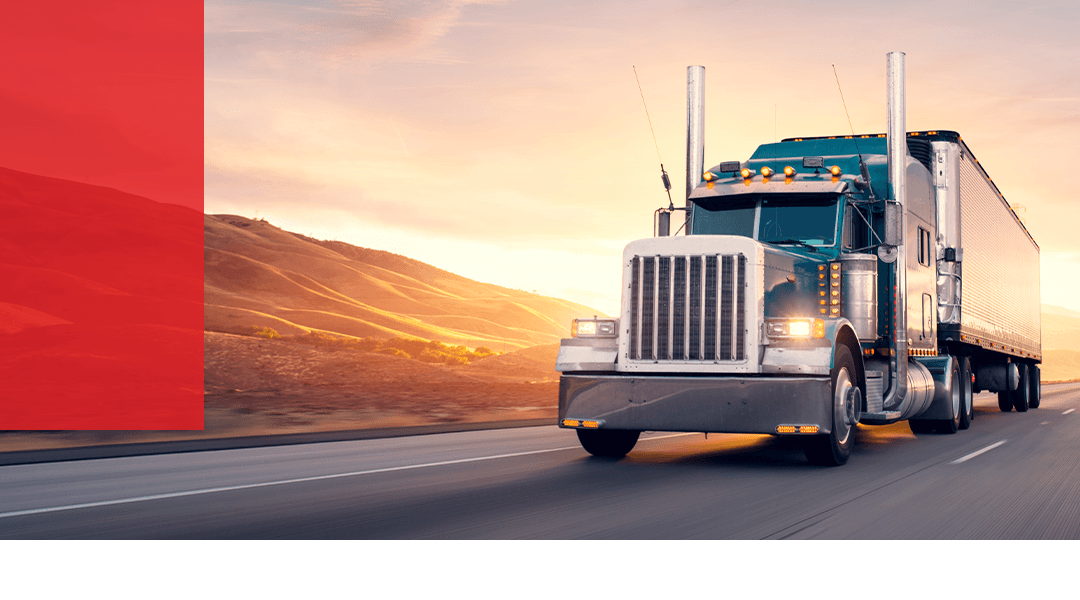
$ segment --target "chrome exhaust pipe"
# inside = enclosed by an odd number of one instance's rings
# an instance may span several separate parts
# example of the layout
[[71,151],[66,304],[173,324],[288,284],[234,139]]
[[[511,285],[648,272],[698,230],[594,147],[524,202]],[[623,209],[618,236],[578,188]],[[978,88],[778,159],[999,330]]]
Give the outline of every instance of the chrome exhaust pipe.
[[686,206],[690,205],[688,199],[694,189],[701,181],[704,170],[704,102],[705,68],[701,66],[687,66],[687,145],[686,168]]
[[904,236],[904,217],[906,210],[906,177],[907,155],[905,102],[905,54],[901,52],[889,52],[887,56],[887,154],[890,197],[886,205],[886,243],[895,246],[895,259],[892,264],[896,274],[893,310],[893,341],[890,365],[891,376],[889,388],[883,400],[883,407],[887,410],[899,408],[908,395],[908,348],[906,315],[906,281],[907,261]]

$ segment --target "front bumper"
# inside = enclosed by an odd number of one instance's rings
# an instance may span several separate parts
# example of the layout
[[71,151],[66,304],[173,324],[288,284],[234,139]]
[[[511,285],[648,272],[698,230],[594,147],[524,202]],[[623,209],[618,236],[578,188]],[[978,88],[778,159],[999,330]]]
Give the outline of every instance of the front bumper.
[[599,421],[601,429],[775,434],[779,425],[817,425],[819,433],[830,433],[832,424],[831,380],[827,377],[740,377],[640,376],[588,374],[568,374],[560,377],[559,422],[568,419]]

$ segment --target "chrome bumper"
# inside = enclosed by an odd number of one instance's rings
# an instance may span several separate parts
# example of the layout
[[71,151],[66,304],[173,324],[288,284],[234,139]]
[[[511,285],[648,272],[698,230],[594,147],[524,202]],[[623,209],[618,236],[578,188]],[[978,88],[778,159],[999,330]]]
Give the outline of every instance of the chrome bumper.
[[818,425],[820,433],[831,433],[831,380],[827,377],[719,377],[639,376],[584,374],[560,377],[559,422],[568,419],[600,421],[602,429],[775,434],[779,425]]

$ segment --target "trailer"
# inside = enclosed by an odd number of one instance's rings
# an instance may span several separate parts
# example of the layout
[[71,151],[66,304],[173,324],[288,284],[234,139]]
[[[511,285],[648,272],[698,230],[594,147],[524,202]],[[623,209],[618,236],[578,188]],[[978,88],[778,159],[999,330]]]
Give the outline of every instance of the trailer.
[[[562,340],[556,367],[560,371],[559,426],[575,429],[583,448],[597,456],[620,457],[632,450],[641,431],[749,433],[802,437],[807,460],[820,466],[846,463],[859,425],[884,425],[906,420],[914,433],[954,433],[969,427],[974,416],[972,394],[981,390],[998,392],[1001,411],[1038,408],[1041,350],[1038,246],[958,133],[950,131],[905,131],[903,53],[888,54],[888,132],[880,134],[793,138],[760,146],[749,159],[703,168],[704,67],[688,67],[687,206],[659,210],[657,237],[629,242],[623,253],[623,284],[620,317],[576,319],[571,325],[571,338]],[[685,215],[684,236],[667,236],[671,214],[680,211]]]

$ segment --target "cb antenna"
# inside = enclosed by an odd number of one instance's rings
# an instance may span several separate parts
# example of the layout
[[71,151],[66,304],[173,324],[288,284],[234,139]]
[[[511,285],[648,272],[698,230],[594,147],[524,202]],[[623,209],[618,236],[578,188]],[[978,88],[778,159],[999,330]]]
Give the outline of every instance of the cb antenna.
[[662,182],[669,198],[669,210],[674,210],[674,207],[670,192],[671,186],[669,177],[663,165],[654,131],[643,94],[639,78],[636,72],[636,66],[632,66],[643,103],[656,149],[661,168]]
[[851,132],[853,141],[854,141],[859,159],[860,174],[865,180],[872,201],[874,198],[873,189],[870,183],[870,178],[868,170],[863,160],[858,144],[858,139],[855,135],[848,110],[843,95],[837,72],[834,63],[832,66],[844,108],[847,119],[849,123],[849,128]]

